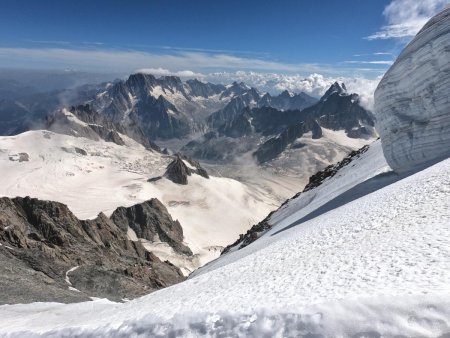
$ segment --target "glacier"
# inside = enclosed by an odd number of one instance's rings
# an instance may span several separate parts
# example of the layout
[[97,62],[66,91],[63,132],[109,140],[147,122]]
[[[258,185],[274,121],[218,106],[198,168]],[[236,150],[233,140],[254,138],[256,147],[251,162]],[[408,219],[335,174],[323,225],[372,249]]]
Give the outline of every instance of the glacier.
[[390,166],[398,172],[406,172],[446,158],[450,156],[450,100],[448,91],[450,87],[450,6],[431,19],[404,50],[382,79],[375,92],[375,112],[377,120],[377,129],[382,141],[384,154]]

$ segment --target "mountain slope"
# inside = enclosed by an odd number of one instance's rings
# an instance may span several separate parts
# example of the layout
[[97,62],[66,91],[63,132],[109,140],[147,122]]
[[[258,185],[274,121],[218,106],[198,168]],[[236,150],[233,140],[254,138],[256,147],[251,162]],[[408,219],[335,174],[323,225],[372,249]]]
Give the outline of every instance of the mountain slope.
[[89,101],[96,110],[109,116],[115,121],[126,125],[132,123],[140,125],[147,136],[153,139],[158,138],[168,139],[173,138],[181,138],[203,128],[204,120],[211,112],[221,108],[228,103],[232,96],[240,94],[235,92],[232,86],[228,87],[209,83],[203,83],[197,80],[190,80],[184,83],[176,76],[166,76],[157,78],[149,74],[136,73],[129,76],[128,80],[117,82],[105,90],[98,93],[94,99]]
[[[94,220],[78,220],[66,206],[60,203],[20,197],[12,199],[1,197],[0,202],[1,209],[0,220],[0,262],[1,287],[3,291],[0,303],[26,303],[40,301],[52,301],[67,302],[86,301],[93,297],[103,297],[119,301],[123,299],[137,297],[184,280],[182,272],[172,264],[159,260],[155,255],[146,251],[142,243],[127,239],[127,224],[108,219],[102,212]],[[134,207],[146,207],[156,213],[158,220],[167,216],[167,211],[153,208],[155,202],[151,200]]]
[[[317,335],[372,336],[401,334],[434,336],[450,331],[447,281],[449,277],[449,196],[449,180],[450,162],[447,160],[414,175],[401,179],[397,177],[387,185],[383,180],[387,167],[378,145],[358,158],[356,166],[346,167],[349,175],[335,176],[328,182],[328,188],[316,196],[328,199],[326,192],[330,190],[337,192],[356,187],[364,190],[361,185],[374,184],[378,189],[293,227],[289,226],[317,207],[302,212],[295,200],[280,213],[284,213],[272,230],[260,239],[243,249],[224,256],[218,260],[223,264],[206,266],[195,277],[175,286],[121,305],[94,301],[96,314],[102,314],[94,320],[89,309],[92,305],[84,303],[66,306],[56,305],[36,305],[26,310],[20,306],[1,307],[2,332],[18,332],[25,329],[49,333],[56,325],[66,327],[51,333],[90,334],[116,336],[127,335],[139,331],[152,335],[163,329],[166,335],[175,332],[182,335],[214,335],[220,331],[228,335],[241,334],[256,336],[263,334],[296,336]],[[49,321],[42,320],[55,311],[60,314]],[[351,183],[352,173],[359,173],[361,178]],[[300,201],[306,198],[300,195]]]

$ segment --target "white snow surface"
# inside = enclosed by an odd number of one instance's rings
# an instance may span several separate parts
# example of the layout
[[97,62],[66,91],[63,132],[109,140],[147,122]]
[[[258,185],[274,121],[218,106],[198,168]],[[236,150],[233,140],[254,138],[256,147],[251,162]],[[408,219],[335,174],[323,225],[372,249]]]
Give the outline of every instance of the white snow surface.
[[375,112],[377,119],[377,129],[381,137],[386,158],[393,169],[399,172],[405,172],[434,161],[441,160],[450,156],[450,101],[449,97],[450,79],[450,6],[444,11],[432,18],[403,51],[394,64],[383,77],[375,93]]
[[[78,336],[101,337],[152,336],[158,337],[175,336],[309,337],[316,335],[326,337],[393,337],[397,335],[435,337],[450,332],[450,158],[410,176],[402,177],[390,171],[382,155],[380,144],[376,142],[371,149],[337,175],[327,181],[315,193],[303,194],[272,216],[274,228],[266,235],[245,248],[222,257],[204,268],[187,281],[123,304],[114,303],[103,300],[73,304],[40,303],[0,306],[0,334],[20,337],[41,334],[45,336]],[[296,226],[289,226],[314,210],[317,214]],[[329,210],[319,208],[332,205]]]
[[[220,255],[220,248],[233,242],[253,224],[261,219],[271,210],[275,208],[276,203],[267,196],[259,195],[243,184],[233,179],[212,177],[206,179],[195,174],[188,178],[188,185],[178,185],[164,178],[154,183],[146,182],[149,178],[162,175],[171,158],[149,150],[124,135],[120,135],[127,144],[123,146],[101,140],[95,141],[84,138],[58,134],[47,131],[31,131],[16,136],[0,137],[0,196],[14,197],[19,196],[28,196],[61,202],[67,205],[74,214],[81,219],[95,218],[101,211],[109,216],[118,206],[130,206],[157,197],[167,208],[172,217],[179,220],[182,226],[186,243],[195,255],[187,266],[179,265],[187,273]],[[18,161],[20,152],[28,154],[28,161]],[[174,256],[174,264],[181,263],[180,257]],[[87,155],[77,153],[76,148],[86,151]],[[169,259],[166,252],[163,259]]]

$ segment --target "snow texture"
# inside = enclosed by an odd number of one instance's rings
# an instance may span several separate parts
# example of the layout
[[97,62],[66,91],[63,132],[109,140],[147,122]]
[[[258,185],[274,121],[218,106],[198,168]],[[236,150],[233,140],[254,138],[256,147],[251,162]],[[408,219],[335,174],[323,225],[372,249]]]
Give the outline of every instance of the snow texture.
[[391,167],[398,172],[413,170],[421,166],[441,160],[450,156],[450,101],[449,97],[450,79],[450,6],[447,9],[431,19],[404,50],[382,79],[375,93],[375,111],[377,119],[377,129],[381,137],[385,156]]
[[223,256],[205,267],[185,282],[123,304],[102,300],[73,304],[38,303],[30,305],[8,305],[0,307],[0,334],[17,337],[41,334],[48,337],[67,336],[108,337],[143,336],[165,337],[170,336],[270,337],[370,337],[417,336],[436,337],[450,332],[450,307],[448,282],[450,278],[450,160],[443,161],[409,176],[402,176],[389,170],[383,157],[380,145],[376,143],[371,149],[336,175],[325,182],[321,190],[301,195],[271,217],[274,228],[260,239],[241,250]]

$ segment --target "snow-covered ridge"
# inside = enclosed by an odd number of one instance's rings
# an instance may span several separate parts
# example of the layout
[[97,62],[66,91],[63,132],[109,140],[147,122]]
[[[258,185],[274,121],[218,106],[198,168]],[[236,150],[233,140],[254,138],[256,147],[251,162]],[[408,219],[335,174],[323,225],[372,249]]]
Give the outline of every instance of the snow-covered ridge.
[[387,160],[391,167],[400,172],[411,170],[424,164],[445,158],[450,157],[450,102],[449,98],[450,78],[450,6],[432,19],[431,19],[406,48],[402,52],[394,64],[383,77],[375,93],[375,112],[377,116],[377,129],[381,137],[384,151]]
[[[345,192],[351,192],[353,188],[373,178],[390,172],[391,170],[384,158],[380,141],[376,141],[370,145],[369,149],[359,157],[355,159],[348,165],[343,167],[332,177],[326,180],[320,185],[314,189],[303,192],[296,197],[290,200],[268,217],[267,221],[271,229],[266,232],[252,244],[237,251],[238,247],[234,247],[231,252],[222,257],[195,271],[192,276],[204,273],[238,260],[254,252],[265,245],[265,243],[272,241],[272,235],[281,229],[294,223],[310,215],[315,211],[333,201],[338,200]],[[335,203],[333,208],[340,204]]]

